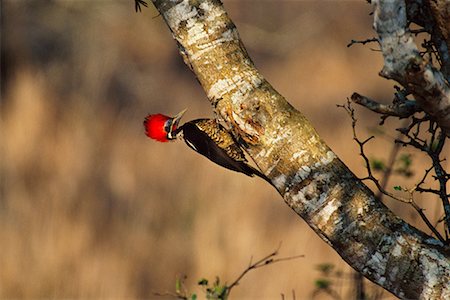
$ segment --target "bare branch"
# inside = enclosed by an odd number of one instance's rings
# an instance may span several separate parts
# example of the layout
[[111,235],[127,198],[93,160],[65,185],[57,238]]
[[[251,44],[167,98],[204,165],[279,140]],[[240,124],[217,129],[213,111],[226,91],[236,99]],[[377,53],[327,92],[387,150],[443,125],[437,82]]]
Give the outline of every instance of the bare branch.
[[355,44],[360,44],[364,45],[368,43],[377,42],[378,42],[378,39],[376,38],[369,38],[371,39],[361,40],[353,40],[353,38],[349,44],[347,44],[347,47],[350,47],[354,45]]
[[141,12],[142,10],[141,5],[146,6],[144,7],[148,7],[148,5],[145,0],[134,0],[135,2],[135,11],[137,12]]
[[416,185],[414,189],[418,191],[419,191],[421,185],[424,184],[425,181],[429,174],[433,168],[433,166],[432,166],[426,170],[423,177],[422,178]]
[[252,257],[250,260],[249,266],[228,286],[227,287],[227,294],[228,296],[231,292],[232,288],[239,284],[240,280],[249,272],[252,270],[266,266],[272,264],[283,261],[293,260],[295,259],[304,257],[304,255],[298,255],[289,257],[275,258],[278,254],[278,252],[281,246],[281,242],[279,246],[279,247],[271,253],[260,259],[254,263],[252,263]]
[[179,299],[187,300],[190,299],[186,296],[181,295],[179,294],[168,292],[161,293],[157,292],[153,292],[154,297],[155,296],[162,297],[169,297]]
[[419,214],[422,219],[426,224],[427,226],[442,243],[447,244],[447,242],[446,241],[429,220],[424,213],[422,207],[421,209],[411,197],[411,201],[410,203],[413,207]]
[[[439,158],[447,139],[443,132],[431,120],[428,131],[431,135],[430,142],[419,138],[420,126],[424,121],[428,121],[427,118],[420,119],[416,118],[413,118],[411,123],[408,127],[397,129],[408,139],[407,141],[401,140],[395,140],[405,146],[409,145],[427,154],[432,159],[432,168],[434,169],[436,176],[435,178],[439,181],[439,190],[427,189],[420,188],[420,185],[425,181],[425,176],[415,189],[420,192],[426,192],[437,193],[441,199],[445,214],[446,234],[449,229],[450,231],[450,203],[447,188],[447,183],[449,180],[449,175],[442,166],[442,160]],[[411,133],[411,130],[416,126],[416,131]],[[427,177],[429,170],[425,174]]]
[[353,93],[351,97],[352,101],[365,107],[374,112],[385,115],[391,116],[395,116],[401,118],[405,118],[410,116],[420,110],[415,101],[402,101],[404,102],[395,101],[389,105],[382,104],[365,96],[361,95],[357,93]]

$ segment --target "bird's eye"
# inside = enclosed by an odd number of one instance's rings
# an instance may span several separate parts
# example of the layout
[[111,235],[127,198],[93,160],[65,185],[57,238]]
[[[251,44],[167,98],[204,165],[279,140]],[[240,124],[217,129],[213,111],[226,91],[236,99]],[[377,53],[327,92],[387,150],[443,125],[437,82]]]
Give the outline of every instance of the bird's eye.
[[174,128],[170,128],[172,127],[172,119],[171,121],[170,119],[166,121],[164,125],[164,130],[166,133],[170,133]]

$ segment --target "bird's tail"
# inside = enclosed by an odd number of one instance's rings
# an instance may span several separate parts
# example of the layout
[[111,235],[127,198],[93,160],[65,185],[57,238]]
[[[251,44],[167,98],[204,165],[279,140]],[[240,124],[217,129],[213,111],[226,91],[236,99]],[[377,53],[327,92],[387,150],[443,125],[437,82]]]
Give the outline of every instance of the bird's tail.
[[276,188],[270,179],[264,174],[260,171],[253,167],[249,165],[245,165],[248,167],[248,172],[243,172],[246,174],[250,176],[254,176],[255,175],[263,179],[274,187]]

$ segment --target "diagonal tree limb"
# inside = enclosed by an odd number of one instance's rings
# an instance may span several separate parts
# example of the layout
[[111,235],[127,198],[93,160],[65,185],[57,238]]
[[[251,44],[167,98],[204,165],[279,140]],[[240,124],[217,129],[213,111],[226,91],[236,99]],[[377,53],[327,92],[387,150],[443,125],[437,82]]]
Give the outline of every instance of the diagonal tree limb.
[[242,43],[235,26],[228,16],[219,0],[153,0],[171,31],[185,62],[194,72],[217,113],[232,130],[248,144],[247,151],[264,173],[270,178],[285,201],[318,235],[332,247],[356,270],[401,298],[450,298],[450,273],[449,250],[439,241],[425,234],[404,222],[397,217],[375,198],[372,192],[354,176],[321,139],[312,126],[301,113],[294,109],[264,78],[256,69]]

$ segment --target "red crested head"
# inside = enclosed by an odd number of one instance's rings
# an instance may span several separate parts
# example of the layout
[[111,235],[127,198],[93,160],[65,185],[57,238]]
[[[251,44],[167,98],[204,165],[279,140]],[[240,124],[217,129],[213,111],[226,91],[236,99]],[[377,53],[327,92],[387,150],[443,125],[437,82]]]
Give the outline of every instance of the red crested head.
[[166,122],[171,119],[170,117],[160,114],[154,114],[152,115],[148,115],[145,119],[143,125],[144,123],[145,132],[148,137],[161,142],[166,142],[168,141],[166,129]]
[[182,116],[186,110],[184,110],[172,118],[162,114],[154,114],[148,115],[145,119],[143,123],[145,130],[145,132],[148,137],[161,142],[167,142],[170,140],[176,139],[176,132],[177,128]]

